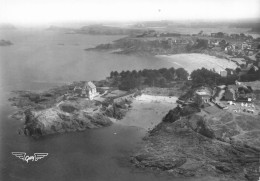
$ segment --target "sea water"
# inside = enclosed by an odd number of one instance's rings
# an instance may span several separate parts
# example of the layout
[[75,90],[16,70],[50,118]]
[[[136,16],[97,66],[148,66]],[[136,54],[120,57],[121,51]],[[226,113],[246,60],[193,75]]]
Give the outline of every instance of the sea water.
[[[94,181],[127,181],[140,180],[144,181],[167,180],[181,180],[144,171],[134,168],[130,162],[130,157],[134,152],[142,143],[142,139],[146,133],[144,129],[136,127],[131,127],[115,124],[109,127],[78,132],[47,136],[37,139],[19,135],[17,130],[24,125],[22,121],[12,119],[8,116],[15,110],[7,100],[14,95],[9,91],[16,90],[45,90],[54,86],[77,80],[99,80],[104,78],[109,75],[110,71],[117,70],[117,71],[150,68],[170,68],[172,64],[154,57],[142,57],[119,55],[103,52],[96,52],[84,51],[84,49],[96,46],[101,43],[109,43],[123,36],[98,36],[75,34],[66,34],[59,32],[43,30],[23,29],[24,30],[17,29],[9,32],[0,32],[0,39],[10,40],[14,45],[6,47],[0,47],[0,142],[0,180],[8,181],[9,180],[34,181],[38,180],[47,181],[85,180]],[[13,156],[10,152],[26,152],[28,156],[40,152],[49,154],[48,156],[36,162],[31,162],[27,163]]]

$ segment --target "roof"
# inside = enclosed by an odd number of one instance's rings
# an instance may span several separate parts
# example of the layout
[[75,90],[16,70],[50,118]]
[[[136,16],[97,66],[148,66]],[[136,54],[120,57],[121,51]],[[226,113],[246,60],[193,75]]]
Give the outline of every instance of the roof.
[[236,93],[235,89],[231,88],[232,89],[228,89],[228,91],[234,94]]
[[231,90],[229,89],[237,90],[239,86],[235,85],[229,85],[228,84],[227,89]]
[[198,95],[203,96],[211,96],[211,94],[212,90],[208,87],[205,87],[204,86],[200,87],[199,89],[197,89],[195,93]]
[[210,96],[210,94],[208,92],[204,91],[197,91],[196,94],[202,96]]
[[95,89],[97,87],[90,81],[86,83],[85,84],[84,88],[87,89]]
[[244,58],[232,58],[233,61],[235,61],[240,64],[243,64],[245,60]]
[[83,88],[76,86],[74,87],[74,91],[77,90],[81,90]]

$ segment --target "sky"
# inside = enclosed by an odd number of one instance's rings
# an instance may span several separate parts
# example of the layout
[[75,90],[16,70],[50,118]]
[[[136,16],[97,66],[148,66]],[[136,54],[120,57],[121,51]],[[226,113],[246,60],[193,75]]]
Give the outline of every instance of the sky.
[[260,0],[0,0],[0,23],[27,24],[42,24],[58,22],[71,22],[75,21],[79,22],[86,21],[135,21],[168,20],[234,20],[254,18],[260,18]]

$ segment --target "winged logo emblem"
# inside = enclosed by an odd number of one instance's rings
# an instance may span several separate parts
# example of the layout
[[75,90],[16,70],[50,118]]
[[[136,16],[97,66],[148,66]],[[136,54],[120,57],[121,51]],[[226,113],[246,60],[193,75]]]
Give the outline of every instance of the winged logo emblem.
[[28,163],[30,161],[38,161],[38,160],[43,158],[47,156],[49,154],[47,153],[34,153],[34,155],[32,156],[26,155],[26,153],[24,152],[12,152],[12,156],[13,155],[22,160],[27,162]]

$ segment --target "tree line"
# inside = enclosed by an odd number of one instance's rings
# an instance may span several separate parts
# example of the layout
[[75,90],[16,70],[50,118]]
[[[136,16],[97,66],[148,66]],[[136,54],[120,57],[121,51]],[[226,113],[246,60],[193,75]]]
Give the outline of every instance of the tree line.
[[168,68],[162,68],[157,70],[155,69],[145,69],[137,71],[136,70],[130,71],[121,71],[120,73],[116,71],[112,71],[110,74],[110,80],[111,78],[113,82],[112,84],[122,90],[128,90],[136,88],[139,88],[143,86],[169,87],[168,86],[172,81],[183,80],[187,80],[189,75],[189,74],[185,69],[181,68],[176,69],[172,67],[173,68],[166,69]]
[[[137,71],[136,70],[130,71],[120,71],[122,72],[112,71],[110,74],[110,78],[112,81],[112,85],[117,87],[122,90],[128,90],[137,88],[141,88],[145,86],[162,87],[170,87],[173,81],[188,81],[189,73],[183,68],[174,69],[173,67],[168,69],[166,68],[162,68],[157,70],[153,69],[145,69]],[[226,77],[223,77],[213,69],[209,70],[205,68],[201,68],[193,71],[190,75],[190,79],[189,83],[193,89],[200,86],[208,86],[212,88],[218,85],[228,85],[235,84],[235,80],[244,81],[251,81],[260,80],[260,69],[253,72],[249,71],[248,74],[240,76],[239,69],[234,70],[226,69],[228,73]]]

